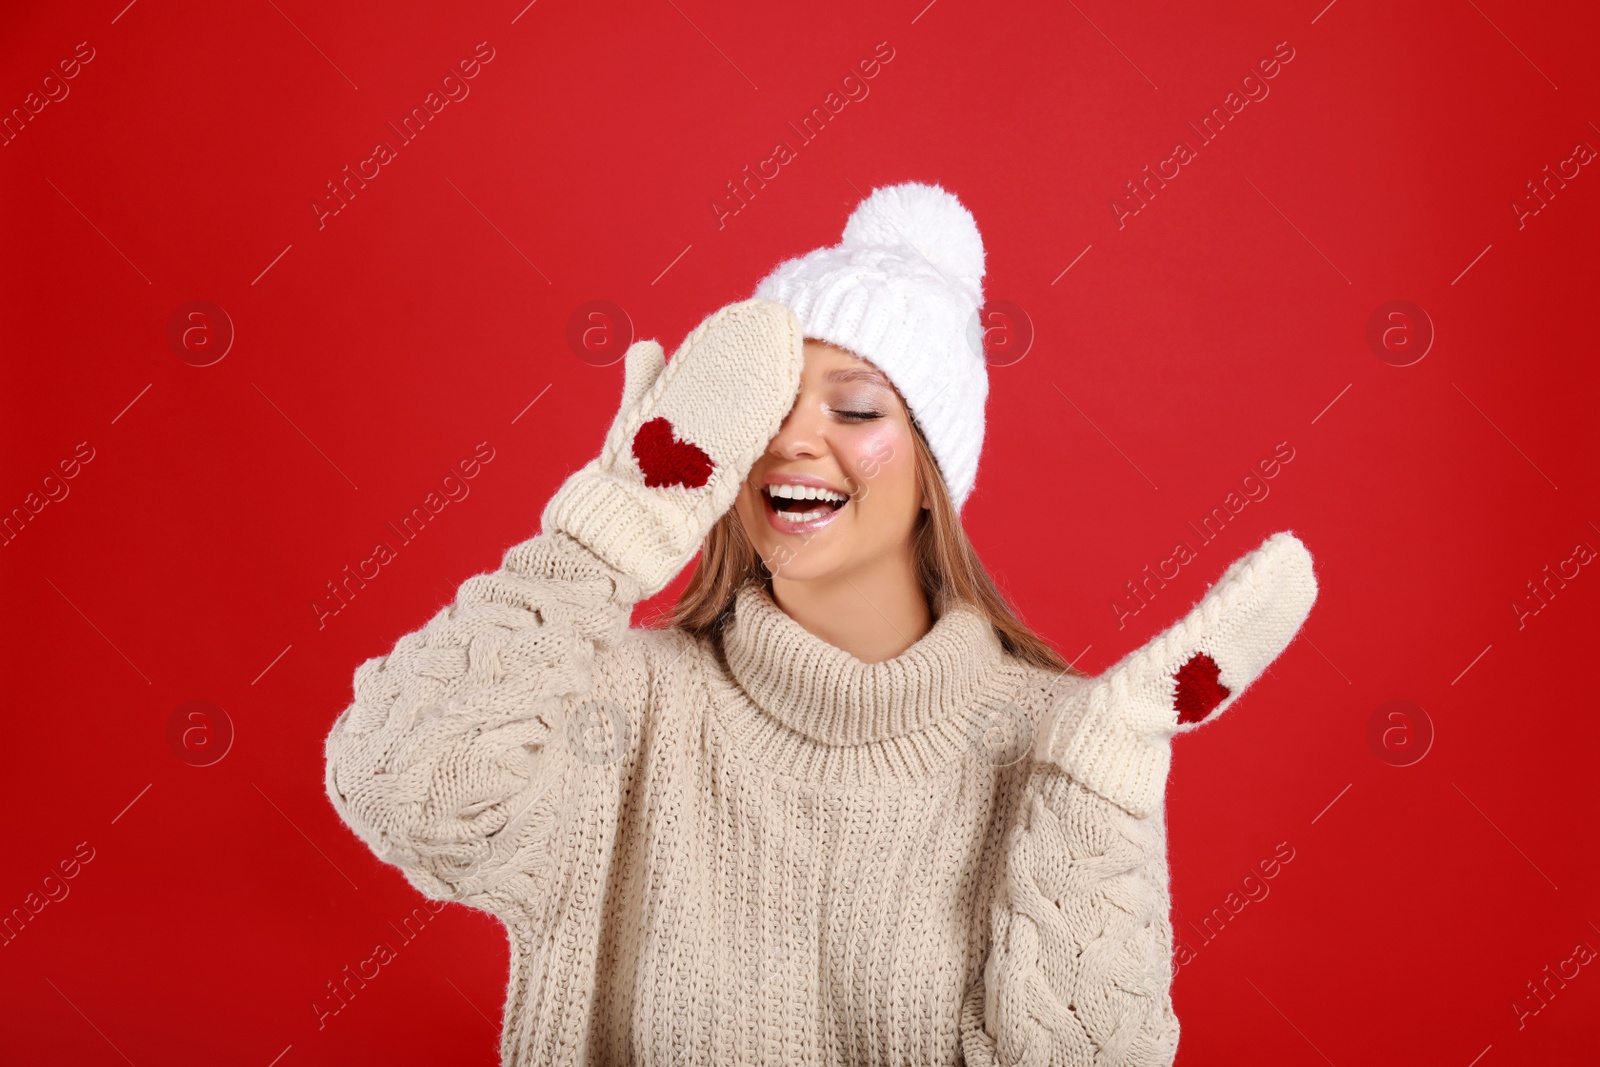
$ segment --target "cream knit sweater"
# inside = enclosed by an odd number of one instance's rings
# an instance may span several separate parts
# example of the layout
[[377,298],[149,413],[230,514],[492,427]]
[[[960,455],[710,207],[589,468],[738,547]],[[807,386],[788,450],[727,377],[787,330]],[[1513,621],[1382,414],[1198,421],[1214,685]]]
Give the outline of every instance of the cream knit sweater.
[[[498,571],[466,579],[453,603],[355,672],[353,700],[326,738],[326,790],[338,813],[370,847],[428,897],[462,902],[503,919],[512,949],[501,1049],[504,1064],[1077,1064],[1170,1065],[1180,1032],[1170,999],[1172,937],[1162,793],[1173,726],[1171,679],[1164,691],[1168,722],[1110,724],[1092,683],[1032,667],[1004,653],[993,628],[964,605],[943,613],[926,635],[895,659],[869,665],[803,630],[755,583],[742,588],[718,640],[628,626],[642,586],[558,529],[512,546]],[[1265,582],[1300,543],[1282,533],[1232,569],[1188,620],[1188,640]],[[1037,754],[1069,752],[1110,799]],[[1266,662],[1224,667],[1235,698]],[[1122,665],[1183,638],[1178,626]]]
[[544,508],[541,533],[508,549],[500,569],[465,580],[451,605],[355,672],[354,698],[326,739],[326,792],[339,814],[371,848],[429,897],[468,903],[504,920],[512,949],[501,1049],[505,1064],[1031,1064],[1166,1067],[1176,1054],[1163,797],[1172,738],[1224,712],[1294,636],[1316,595],[1309,553],[1286,532],[1234,563],[1184,619],[1095,679],[1061,678],[1006,655],[992,627],[967,604],[944,609],[929,632],[895,659],[867,665],[805,631],[757,583],[744,586],[713,636],[628,627],[634,605],[662,589],[691,558],[793,406],[803,363],[802,328],[789,308],[755,298],[716,311],[692,331],[668,364],[658,342],[637,341],[625,355],[623,399],[599,456],[569,477]]

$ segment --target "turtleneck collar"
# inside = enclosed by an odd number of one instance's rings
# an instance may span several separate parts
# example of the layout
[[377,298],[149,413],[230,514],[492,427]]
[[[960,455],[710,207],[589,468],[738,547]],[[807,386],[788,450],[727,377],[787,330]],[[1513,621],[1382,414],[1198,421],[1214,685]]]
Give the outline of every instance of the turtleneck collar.
[[985,617],[969,604],[957,604],[938,617],[928,632],[896,658],[870,664],[810,633],[778,606],[762,583],[751,581],[740,588],[735,597],[735,614],[723,630],[723,645],[730,673],[753,702],[794,731],[829,745],[854,745],[880,741],[921,730],[959,715],[977,702],[1003,664],[1004,651],[998,635]]

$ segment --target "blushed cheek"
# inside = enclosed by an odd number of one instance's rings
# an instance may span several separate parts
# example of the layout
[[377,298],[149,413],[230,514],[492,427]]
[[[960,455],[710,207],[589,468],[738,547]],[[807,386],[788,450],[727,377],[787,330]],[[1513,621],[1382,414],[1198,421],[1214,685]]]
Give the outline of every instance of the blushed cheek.
[[864,432],[858,442],[855,476],[869,488],[869,496],[874,489],[879,493],[891,494],[899,488],[899,482],[908,478],[912,456],[908,428],[891,424],[872,427]]

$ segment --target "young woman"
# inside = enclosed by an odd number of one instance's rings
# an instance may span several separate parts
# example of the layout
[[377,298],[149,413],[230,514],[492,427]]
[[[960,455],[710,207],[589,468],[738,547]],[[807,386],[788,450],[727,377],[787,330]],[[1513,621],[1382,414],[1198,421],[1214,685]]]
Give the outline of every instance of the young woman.
[[[958,514],[975,481],[988,379],[967,327],[981,302],[982,246],[970,214],[937,185],[878,188],[853,214],[840,244],[783,264],[747,299],[708,316],[669,360],[653,340],[627,350],[622,401],[599,456],[569,477],[543,509],[541,533],[509,549],[500,570],[466,579],[452,604],[355,673],[354,698],[327,738],[327,793],[343,820],[426,896],[478,907],[504,920],[512,952],[500,1055],[506,1064],[1172,1064],[1180,1030],[1171,1006],[1172,938],[1163,800],[1172,738],[1222,714],[1295,636],[1317,593],[1309,553],[1286,532],[1234,563],[1183,619],[1096,679],[1077,673],[1008,609],[962,531]],[[665,588],[698,551],[701,560],[667,627],[629,629],[633,605]]]

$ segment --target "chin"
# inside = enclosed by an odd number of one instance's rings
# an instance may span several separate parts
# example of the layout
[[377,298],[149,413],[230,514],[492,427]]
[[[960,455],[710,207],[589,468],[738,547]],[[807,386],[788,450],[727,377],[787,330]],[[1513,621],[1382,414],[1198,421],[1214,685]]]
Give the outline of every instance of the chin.
[[766,540],[755,544],[757,554],[764,563],[767,571],[777,577],[793,581],[805,581],[827,576],[837,571],[837,567],[827,556],[832,554],[819,552],[819,546],[814,542],[807,544],[786,544],[781,541]]
[[818,565],[816,561],[811,561],[804,567],[792,563],[787,566],[780,566],[773,578],[788,582],[801,583],[836,577],[839,572],[837,568]]

